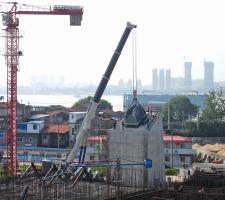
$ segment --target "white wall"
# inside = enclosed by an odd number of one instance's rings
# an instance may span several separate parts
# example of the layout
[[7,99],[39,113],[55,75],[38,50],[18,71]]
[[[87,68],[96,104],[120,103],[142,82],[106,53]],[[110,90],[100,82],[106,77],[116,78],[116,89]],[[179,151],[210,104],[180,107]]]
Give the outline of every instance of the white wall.
[[[72,145],[75,140],[77,134],[77,130],[76,126],[77,126],[76,124],[77,120],[82,119],[80,118],[84,118],[84,117],[86,113],[87,112],[70,112],[69,115],[69,145]],[[73,132],[74,129],[74,134],[72,134]]]
[[69,115],[69,123],[76,123],[76,121],[84,117],[86,113],[87,112],[70,112]]
[[30,121],[32,122],[28,122],[27,127],[27,132],[30,133],[40,133],[40,132],[44,127],[44,121],[40,121],[36,122],[34,121]]

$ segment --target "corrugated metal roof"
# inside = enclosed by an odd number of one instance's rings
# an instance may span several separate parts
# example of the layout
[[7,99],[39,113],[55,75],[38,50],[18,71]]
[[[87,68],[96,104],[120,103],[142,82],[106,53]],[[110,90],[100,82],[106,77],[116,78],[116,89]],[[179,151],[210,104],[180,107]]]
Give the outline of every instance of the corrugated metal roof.
[[188,137],[176,136],[167,135],[163,135],[163,141],[166,142],[171,142],[173,140],[175,142],[192,142],[192,138]]
[[42,114],[37,114],[32,116],[28,119],[40,119],[38,118],[48,117],[48,115]]
[[70,112],[68,110],[64,109],[65,110],[60,110],[52,111],[48,112],[49,117],[50,116],[53,116],[57,115],[61,113],[66,113],[67,114]]
[[[40,124],[44,123],[44,121],[40,121],[36,120],[34,121],[30,121],[26,123],[28,124]],[[25,123],[20,123],[23,124],[27,124]]]

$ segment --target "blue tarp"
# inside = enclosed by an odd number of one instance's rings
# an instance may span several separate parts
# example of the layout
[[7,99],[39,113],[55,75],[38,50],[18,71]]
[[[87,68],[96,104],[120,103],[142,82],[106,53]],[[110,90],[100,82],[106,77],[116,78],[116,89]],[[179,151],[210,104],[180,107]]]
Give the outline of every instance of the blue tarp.
[[[38,147],[26,147],[18,146],[17,149],[22,150],[28,150],[43,151],[54,151],[54,152],[56,151],[63,152],[67,150],[64,148],[52,148]],[[2,145],[0,145],[0,150],[2,148],[6,148],[6,146]]]
[[17,126],[17,128],[23,130],[27,130],[27,123],[19,123]]
[[19,161],[28,161],[28,155],[25,155],[21,154],[23,155],[19,154],[18,155],[17,157]]
[[4,131],[2,130],[0,130],[0,139],[3,138],[4,138]]

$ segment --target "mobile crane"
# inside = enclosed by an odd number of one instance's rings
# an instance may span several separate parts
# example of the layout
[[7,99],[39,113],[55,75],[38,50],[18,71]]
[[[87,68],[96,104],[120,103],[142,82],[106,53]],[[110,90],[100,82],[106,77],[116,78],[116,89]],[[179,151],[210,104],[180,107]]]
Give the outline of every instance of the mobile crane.
[[[92,177],[90,167],[94,167],[98,166],[105,167],[115,167],[119,170],[120,166],[132,166],[136,165],[143,166],[146,168],[152,168],[152,160],[147,159],[143,162],[133,162],[120,164],[120,158],[114,159],[109,159],[106,161],[89,162],[89,161],[85,162],[86,144],[88,129],[92,128],[91,127],[91,122],[95,115],[96,110],[101,98],[116,64],[124,46],[132,29],[138,27],[128,21],[122,36],[114,53],[99,84],[94,96],[91,101],[86,114],[77,135],[76,140],[73,147],[68,156],[66,162],[62,162],[55,165],[54,163],[45,176],[41,179],[43,184],[47,186],[53,183],[56,178],[64,179],[70,176],[70,180],[73,180],[72,188],[84,174],[88,180],[92,182]],[[32,168],[36,171],[33,162],[30,166],[26,171],[21,177],[20,180],[22,180],[25,176],[28,170]],[[79,156],[76,155],[79,153]]]
[[74,161],[76,159],[79,148],[86,144],[87,136],[87,130],[91,128],[91,122],[95,115],[96,110],[101,98],[104,91],[106,87],[112,73],[121,53],[124,46],[132,29],[137,27],[137,26],[129,22],[127,22],[127,24],[122,36],[115,51],[101,80],[93,98],[90,104],[86,114],[80,128],[76,138],[76,140],[73,147],[68,156],[66,161],[69,163]]

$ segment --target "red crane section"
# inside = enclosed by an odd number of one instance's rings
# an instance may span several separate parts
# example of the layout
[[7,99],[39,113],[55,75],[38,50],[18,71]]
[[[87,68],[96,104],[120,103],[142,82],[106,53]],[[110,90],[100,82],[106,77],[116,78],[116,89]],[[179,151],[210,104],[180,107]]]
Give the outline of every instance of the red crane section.
[[24,4],[19,4],[16,2],[11,3],[0,3],[0,9],[1,9],[10,5],[11,7],[5,11],[0,10],[0,13],[3,13],[3,25],[6,26],[5,31],[6,46],[5,47],[5,54],[7,69],[7,123],[6,127],[7,139],[7,166],[8,172],[12,175],[16,175],[17,169],[17,137],[16,128],[17,106],[17,74],[19,63],[19,56],[23,54],[19,49],[19,18],[16,18],[18,14],[46,15],[70,15],[70,25],[80,25],[81,23],[83,12],[83,7],[79,6],[75,6],[59,5],[48,7],[33,6]]
[[6,51],[5,58],[6,56],[7,74],[7,123],[6,127],[7,135],[7,168],[13,175],[16,173],[17,161],[16,163],[17,158],[16,133],[16,125],[17,105],[16,107],[17,101],[17,81],[18,59],[18,51],[19,53],[18,46],[19,48],[18,41],[19,43],[18,37],[19,39],[18,21],[16,17],[16,7],[14,4],[8,15],[7,28],[5,29],[6,35],[5,33],[6,41]]

